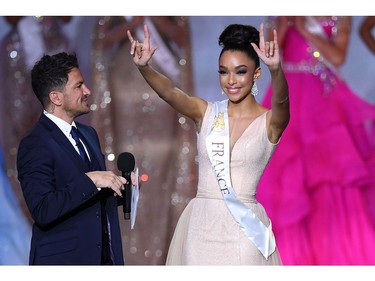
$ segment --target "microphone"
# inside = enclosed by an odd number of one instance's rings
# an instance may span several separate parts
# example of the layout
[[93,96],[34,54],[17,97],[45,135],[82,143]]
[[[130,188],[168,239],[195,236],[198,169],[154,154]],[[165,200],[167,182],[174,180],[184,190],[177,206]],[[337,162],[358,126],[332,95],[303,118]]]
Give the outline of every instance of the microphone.
[[131,173],[134,169],[135,165],[135,160],[134,155],[128,152],[122,152],[118,157],[117,163],[118,169],[122,172],[122,176],[127,180],[127,184],[124,184],[125,189],[123,190],[122,191],[123,201],[123,205],[124,219],[126,220],[130,219],[131,207],[131,198],[132,192],[131,188],[132,184],[131,179]]

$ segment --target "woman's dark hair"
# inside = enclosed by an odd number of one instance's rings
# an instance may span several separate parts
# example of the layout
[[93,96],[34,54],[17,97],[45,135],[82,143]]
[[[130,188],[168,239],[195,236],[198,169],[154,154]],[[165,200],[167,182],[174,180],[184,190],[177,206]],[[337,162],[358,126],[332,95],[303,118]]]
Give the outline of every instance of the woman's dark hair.
[[49,93],[54,90],[58,91],[62,91],[66,85],[68,79],[68,75],[71,70],[79,67],[76,55],[75,53],[69,54],[62,52],[54,55],[44,55],[34,66],[31,72],[32,88],[36,96],[41,103],[44,109],[49,102]]
[[236,24],[232,24],[227,26],[221,34],[218,41],[219,45],[223,47],[219,57],[219,59],[224,52],[229,50],[232,51],[241,51],[247,54],[255,63],[256,68],[260,66],[260,62],[259,58],[257,54],[253,48],[250,43],[255,43],[259,48],[259,31],[255,27],[248,25]]

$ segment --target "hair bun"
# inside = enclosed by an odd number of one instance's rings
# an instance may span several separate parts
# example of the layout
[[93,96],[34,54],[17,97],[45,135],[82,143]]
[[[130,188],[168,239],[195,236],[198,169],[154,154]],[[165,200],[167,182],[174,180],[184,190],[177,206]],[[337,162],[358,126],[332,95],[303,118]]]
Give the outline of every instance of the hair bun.
[[219,45],[224,47],[237,46],[245,45],[246,46],[250,45],[250,43],[254,43],[259,46],[259,31],[255,27],[247,25],[235,24],[231,24],[225,28],[225,29],[221,34],[219,38]]

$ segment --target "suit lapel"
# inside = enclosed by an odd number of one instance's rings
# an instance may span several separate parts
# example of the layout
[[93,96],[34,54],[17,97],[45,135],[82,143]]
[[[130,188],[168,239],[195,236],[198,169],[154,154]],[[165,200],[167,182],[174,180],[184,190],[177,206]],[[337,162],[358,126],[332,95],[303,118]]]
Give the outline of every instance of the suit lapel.
[[82,160],[80,156],[72,145],[71,143],[60,129],[56,124],[43,114],[41,114],[41,116],[39,120],[41,125],[48,131],[52,139],[61,147],[77,166],[83,169],[85,169],[85,165],[83,165]]

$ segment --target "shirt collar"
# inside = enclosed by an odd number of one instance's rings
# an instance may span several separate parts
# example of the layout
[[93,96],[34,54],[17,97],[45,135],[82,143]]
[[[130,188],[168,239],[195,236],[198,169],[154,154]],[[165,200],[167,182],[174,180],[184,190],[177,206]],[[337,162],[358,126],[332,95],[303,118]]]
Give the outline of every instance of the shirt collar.
[[71,127],[74,126],[77,128],[77,127],[74,121],[70,124],[64,120],[60,118],[55,116],[56,115],[51,114],[44,110],[43,112],[45,115],[47,117],[57,125],[64,134],[69,135],[71,130]]

